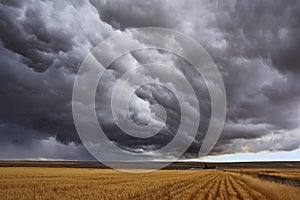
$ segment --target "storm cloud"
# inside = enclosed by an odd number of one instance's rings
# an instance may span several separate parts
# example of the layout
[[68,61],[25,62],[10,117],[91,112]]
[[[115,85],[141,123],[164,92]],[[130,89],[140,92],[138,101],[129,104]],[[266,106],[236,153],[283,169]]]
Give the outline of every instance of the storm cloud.
[[[300,51],[300,2],[296,0],[285,1],[277,0],[271,2],[259,0],[249,1],[210,1],[206,0],[198,1],[145,1],[91,0],[87,1],[67,0],[40,1],[32,0],[17,1],[1,0],[0,7],[0,123],[1,150],[0,159],[19,158],[35,158],[42,157],[68,159],[92,159],[81,144],[73,121],[72,110],[72,90],[77,70],[91,49],[112,35],[138,27],[159,27],[172,29],[186,34],[201,44],[208,52],[215,62],[223,77],[227,95],[227,116],[223,132],[211,154],[269,151],[291,151],[300,148],[299,132],[300,112],[300,59],[298,55]],[[184,60],[166,52],[155,50],[144,50],[129,53],[114,62],[101,79],[96,97],[98,118],[109,139],[124,149],[131,151],[153,151],[167,144],[175,136],[180,120],[180,110],[175,96],[165,88],[158,85],[146,85],[137,90],[131,104],[132,119],[139,124],[148,123],[151,118],[151,105],[160,104],[166,109],[168,116],[165,128],[157,135],[148,139],[137,139],[123,133],[114,122],[110,107],[110,95],[116,82],[126,71],[139,64],[155,62],[173,66],[185,75],[194,88],[200,101],[201,119],[197,137],[185,155],[186,159],[197,155],[210,119],[210,101],[208,91],[204,82],[200,75],[196,75],[189,63]],[[142,77],[148,74],[138,74]]]

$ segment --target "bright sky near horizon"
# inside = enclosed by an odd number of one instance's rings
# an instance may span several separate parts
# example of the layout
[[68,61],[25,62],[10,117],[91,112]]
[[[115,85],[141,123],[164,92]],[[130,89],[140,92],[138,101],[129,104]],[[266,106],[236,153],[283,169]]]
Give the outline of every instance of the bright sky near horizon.
[[[229,154],[213,156],[209,156],[201,158],[200,161],[211,162],[250,162],[271,161],[300,161],[300,150],[298,149],[299,150],[289,151],[285,151],[273,152],[267,151],[255,153],[245,153]],[[197,159],[192,159],[195,160]]]

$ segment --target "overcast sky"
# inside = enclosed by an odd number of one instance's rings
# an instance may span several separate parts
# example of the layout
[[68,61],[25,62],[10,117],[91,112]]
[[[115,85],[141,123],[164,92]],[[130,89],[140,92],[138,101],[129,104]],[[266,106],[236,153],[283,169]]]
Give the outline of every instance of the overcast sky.
[[[241,0],[218,1],[204,0],[177,1],[171,0],[162,1],[156,0],[149,1],[133,0],[91,0],[87,1],[73,0],[0,0],[0,159],[37,159],[41,158],[54,159],[88,160],[92,158],[82,145],[74,125],[72,114],[72,90],[76,73],[80,65],[91,49],[112,35],[138,27],[161,27],[176,30],[189,36],[201,44],[207,51],[215,62],[223,77],[227,95],[227,115],[223,133],[210,155],[220,155],[232,153],[250,153],[270,151],[298,152],[300,145],[300,2],[296,0],[253,1]],[[167,128],[162,130],[158,135],[147,140],[137,140],[123,133],[112,119],[108,97],[114,84],[121,75],[135,65],[152,62],[171,63],[177,69],[183,72],[191,82],[200,100],[201,119],[197,137],[183,158],[195,158],[198,154],[203,134],[207,129],[210,113],[210,108],[208,92],[201,77],[195,76],[188,63],[174,55],[155,50],[143,50],[125,55],[111,65],[109,70],[101,80],[104,84],[96,96],[98,118],[109,139],[121,147],[130,151],[153,151],[167,144],[177,132],[180,115],[176,98],[162,86],[148,85],[137,90],[131,104],[134,122],[145,123],[149,118],[150,106],[157,103],[165,107],[168,115]]]

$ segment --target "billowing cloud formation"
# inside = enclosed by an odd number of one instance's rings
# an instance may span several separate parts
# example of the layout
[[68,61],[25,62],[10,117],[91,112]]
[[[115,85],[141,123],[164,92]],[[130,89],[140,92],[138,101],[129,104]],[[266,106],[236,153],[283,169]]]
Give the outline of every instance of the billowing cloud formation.
[[[19,158],[27,157],[31,153],[22,154],[22,149],[29,148],[33,152],[38,151],[48,141],[54,149],[48,148],[47,152],[52,151],[60,158],[83,156],[88,155],[80,145],[72,117],[71,103],[72,87],[78,67],[90,50],[102,41],[112,35],[136,27],[156,26],[177,30],[190,36],[204,46],[216,63],[222,74],[227,92],[228,104],[227,120],[221,138],[211,154],[239,152],[255,152],[263,150],[293,150],[299,148],[300,142],[297,138],[300,119],[300,59],[298,55],[300,51],[300,1],[279,1],[270,2],[257,0],[251,1],[174,1],[113,1],[100,0],[80,1],[75,0],[55,1],[4,1],[0,5],[0,36],[1,42],[0,53],[0,119],[1,127],[0,131],[2,152],[11,152],[13,146],[20,153]],[[210,108],[208,92],[202,79],[194,73],[189,64],[173,55],[159,51],[151,50],[133,52],[114,62],[101,81],[103,82],[96,99],[99,120],[110,139],[129,151],[149,151],[161,147],[170,141],[178,128],[180,114],[174,95],[162,87],[155,85],[147,85],[137,90],[131,104],[132,117],[136,123],[147,123],[151,117],[151,105],[157,103],[165,107],[168,113],[167,126],[158,136],[147,140],[137,140],[121,132],[112,119],[109,101],[112,88],[120,76],[135,65],[154,61],[175,66],[187,77],[195,88],[200,101],[201,117],[199,135],[185,156],[197,154],[210,117]],[[71,149],[76,148],[73,155],[55,151],[56,146],[65,145]],[[0,156],[4,158],[11,158],[8,153]],[[44,157],[33,153],[31,157]],[[12,157],[18,157],[16,151]]]

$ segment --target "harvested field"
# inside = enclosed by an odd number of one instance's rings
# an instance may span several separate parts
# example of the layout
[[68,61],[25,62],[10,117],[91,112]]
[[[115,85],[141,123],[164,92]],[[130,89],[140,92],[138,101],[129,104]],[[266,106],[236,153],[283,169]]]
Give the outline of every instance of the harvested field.
[[64,168],[22,168],[6,167],[0,169],[0,198],[5,199],[231,199],[282,199],[282,194],[284,194],[284,199],[294,199],[300,196],[300,189],[292,186],[284,185],[262,180],[245,175],[241,175],[231,172],[225,172],[218,170],[161,170],[150,173],[138,174],[132,174],[119,172],[114,170],[106,169]]

